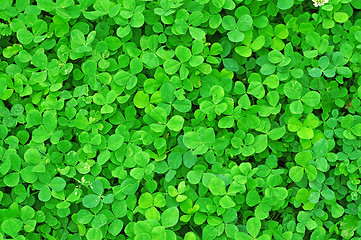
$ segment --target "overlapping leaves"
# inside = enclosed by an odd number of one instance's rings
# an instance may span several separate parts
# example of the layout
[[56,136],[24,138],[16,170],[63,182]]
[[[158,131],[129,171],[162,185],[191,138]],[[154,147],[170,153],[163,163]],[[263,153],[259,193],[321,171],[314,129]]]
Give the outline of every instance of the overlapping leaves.
[[361,35],[359,1],[332,1],[316,9],[311,1],[275,0],[253,1],[243,0],[149,1],[125,0],[2,0],[0,5],[0,203],[2,207],[0,221],[0,237],[19,239],[206,239],[357,239],[360,235],[360,191],[359,186],[361,121],[360,52]]

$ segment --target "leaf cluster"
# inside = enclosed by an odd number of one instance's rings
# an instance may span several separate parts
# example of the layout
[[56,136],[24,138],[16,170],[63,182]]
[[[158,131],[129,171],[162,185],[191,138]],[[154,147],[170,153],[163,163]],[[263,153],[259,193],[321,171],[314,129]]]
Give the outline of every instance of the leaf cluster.
[[0,239],[34,240],[39,239],[99,240],[103,239],[166,240],[185,240],[356,239],[361,238],[361,190],[360,186],[361,148],[361,0],[333,0],[319,8],[314,7],[311,0],[82,0],[0,0]]

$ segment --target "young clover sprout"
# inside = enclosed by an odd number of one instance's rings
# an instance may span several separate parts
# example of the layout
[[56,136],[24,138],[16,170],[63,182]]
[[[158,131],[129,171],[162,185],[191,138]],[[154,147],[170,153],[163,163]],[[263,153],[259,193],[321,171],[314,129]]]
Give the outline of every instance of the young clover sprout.
[[322,6],[327,3],[328,3],[328,0],[311,0],[314,2],[314,6],[317,7]]

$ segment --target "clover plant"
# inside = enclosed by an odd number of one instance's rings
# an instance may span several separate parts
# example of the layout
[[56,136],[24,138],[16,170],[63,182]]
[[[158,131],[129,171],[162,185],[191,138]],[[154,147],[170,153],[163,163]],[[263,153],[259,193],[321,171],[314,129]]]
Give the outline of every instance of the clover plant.
[[361,1],[357,0],[42,0],[0,0],[0,239],[35,240],[39,239],[90,240],[112,239],[157,240],[242,240],[361,239]]

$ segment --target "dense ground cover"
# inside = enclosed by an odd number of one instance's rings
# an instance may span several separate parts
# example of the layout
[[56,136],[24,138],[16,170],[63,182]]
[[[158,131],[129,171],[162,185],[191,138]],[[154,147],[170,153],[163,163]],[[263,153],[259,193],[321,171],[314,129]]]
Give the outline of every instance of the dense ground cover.
[[0,0],[0,239],[87,239],[184,240],[313,239],[361,239],[360,171],[361,167],[361,76],[361,0],[231,0],[160,0],[156,1],[120,0]]

